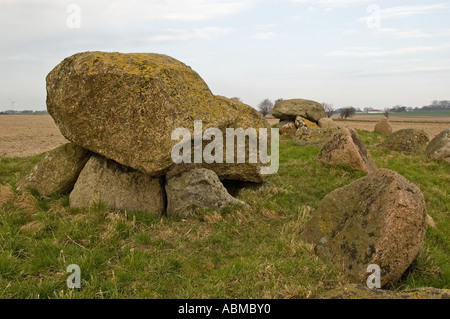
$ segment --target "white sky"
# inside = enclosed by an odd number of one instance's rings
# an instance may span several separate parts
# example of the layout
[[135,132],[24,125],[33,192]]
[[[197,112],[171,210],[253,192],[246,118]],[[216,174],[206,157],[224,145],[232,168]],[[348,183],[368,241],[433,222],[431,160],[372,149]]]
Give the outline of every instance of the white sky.
[[[175,0],[118,0],[114,1],[62,0],[0,0],[0,111],[8,109],[45,109],[45,76],[63,59],[75,53],[85,51],[150,52],[167,54],[189,65],[202,76],[214,94],[239,97],[246,103],[254,107],[265,98],[304,98],[331,103],[337,108],[345,106],[385,108],[400,104],[413,107],[427,105],[433,100],[450,100],[450,1],[428,0],[389,1],[347,0],[198,0],[191,1]],[[80,28],[70,28],[77,20]],[[78,19],[73,8],[80,8]]]

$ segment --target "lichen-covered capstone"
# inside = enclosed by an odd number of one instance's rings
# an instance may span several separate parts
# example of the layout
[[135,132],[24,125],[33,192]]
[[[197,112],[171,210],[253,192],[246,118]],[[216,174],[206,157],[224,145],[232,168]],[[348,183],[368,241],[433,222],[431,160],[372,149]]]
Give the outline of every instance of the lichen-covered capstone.
[[281,120],[288,120],[295,121],[296,117],[300,116],[316,123],[322,118],[326,117],[326,115],[323,106],[319,103],[311,100],[301,99],[292,99],[288,100],[281,100],[276,102],[274,107],[272,111],[272,115],[277,118]]
[[359,179],[348,185],[337,189],[325,196],[312,218],[306,225],[302,235],[304,239],[315,245],[315,252],[323,258],[331,260],[334,264],[348,274],[352,282],[365,284],[368,276],[367,269],[369,265],[374,264],[379,266],[381,270],[381,284],[383,288],[398,280],[416,257],[422,248],[427,226],[427,215],[425,201],[423,195],[418,187],[399,174],[390,170],[382,168],[375,172]]
[[[180,141],[171,139],[172,131],[177,128],[187,128],[192,134],[194,127],[194,120],[202,120],[203,130],[212,127],[223,129],[229,127],[256,128],[270,128],[264,118],[249,106],[242,103],[233,102],[221,97],[214,96],[202,78],[188,66],[177,60],[166,55],[146,53],[128,53],[85,52],[76,54],[64,60],[47,75],[47,108],[63,135],[68,139],[85,148],[122,164],[153,176],[162,176],[173,163],[170,150]],[[254,170],[258,170],[257,164],[253,164]],[[246,180],[246,176],[239,176],[241,180]]]

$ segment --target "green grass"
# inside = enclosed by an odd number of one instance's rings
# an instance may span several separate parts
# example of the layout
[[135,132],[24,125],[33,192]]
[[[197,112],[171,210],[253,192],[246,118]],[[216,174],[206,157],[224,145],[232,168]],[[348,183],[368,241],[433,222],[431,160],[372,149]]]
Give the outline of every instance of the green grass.
[[[280,144],[280,168],[278,174],[269,177],[268,182],[259,188],[244,188],[236,196],[250,204],[250,208],[239,206],[222,210],[205,210],[204,215],[194,217],[188,221],[176,218],[158,217],[142,212],[110,212],[102,205],[82,210],[69,208],[67,195],[42,198],[37,194],[19,194],[6,185],[14,185],[41,158],[0,158],[0,222],[0,298],[311,298],[349,281],[334,266],[313,255],[311,246],[299,239],[302,228],[326,194],[365,175],[342,167],[319,166],[315,162],[319,147],[301,147],[283,137]],[[385,138],[375,133],[359,131],[359,135],[370,151],[378,166],[393,169],[418,185],[425,196],[428,212],[438,225],[428,230],[423,250],[405,275],[393,288],[404,289],[426,286],[450,288],[450,234],[449,165],[426,160],[423,156],[406,156],[376,147]],[[66,287],[66,266],[77,263],[81,268],[82,288],[71,290]]]

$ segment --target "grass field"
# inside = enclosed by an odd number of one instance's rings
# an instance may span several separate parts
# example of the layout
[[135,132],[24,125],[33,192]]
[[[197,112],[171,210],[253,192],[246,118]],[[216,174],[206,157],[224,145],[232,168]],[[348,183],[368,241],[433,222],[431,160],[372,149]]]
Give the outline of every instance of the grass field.
[[[239,191],[236,196],[250,204],[250,208],[239,206],[219,211],[209,210],[189,220],[154,216],[144,212],[132,212],[108,211],[101,203],[83,211],[69,208],[67,195],[60,195],[46,198],[34,193],[18,194],[11,187],[39,161],[42,155],[23,158],[0,158],[0,298],[312,298],[328,290],[347,283],[347,279],[333,266],[315,256],[310,245],[300,239],[302,228],[326,194],[357,179],[365,174],[340,167],[318,166],[315,161],[319,147],[301,147],[283,137],[280,143],[280,168],[278,174],[269,177],[268,182],[259,188],[248,187]],[[375,133],[357,131],[379,166],[395,170],[419,186],[425,196],[428,212],[437,224],[436,228],[429,227],[422,252],[401,280],[392,289],[400,290],[426,286],[450,289],[450,201],[449,197],[450,165],[442,162],[427,161],[423,156],[403,155],[376,147],[385,138]],[[81,289],[69,290],[66,285],[66,266],[77,263],[81,268]]]

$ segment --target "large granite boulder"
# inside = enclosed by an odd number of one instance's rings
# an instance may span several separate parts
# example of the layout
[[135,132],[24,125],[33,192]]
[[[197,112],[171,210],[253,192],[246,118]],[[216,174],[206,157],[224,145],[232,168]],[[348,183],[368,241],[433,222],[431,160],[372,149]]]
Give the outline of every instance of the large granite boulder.
[[296,117],[300,116],[309,120],[317,123],[320,119],[326,117],[326,115],[323,106],[319,103],[314,101],[302,99],[291,99],[289,100],[281,100],[276,102],[274,107],[272,111],[272,115],[277,118],[281,120],[288,120],[295,121]]
[[351,128],[343,128],[334,134],[333,137],[326,142],[319,153],[317,158],[317,162],[323,164],[347,166],[355,170],[364,171],[370,173],[376,171],[377,167],[369,152],[359,138],[355,130]]
[[450,129],[446,129],[432,139],[428,145],[426,149],[426,156],[431,159],[443,160],[450,163]]
[[429,141],[428,135],[422,130],[410,128],[400,130],[388,136],[384,142],[381,145],[389,149],[389,150],[401,152],[407,154],[423,154],[427,145]]
[[[177,60],[165,55],[145,53],[128,53],[83,52],[67,58],[54,68],[47,76],[47,108],[65,138],[85,148],[122,164],[153,176],[162,176],[174,164],[171,157],[171,151],[180,140],[172,139],[172,132],[177,128],[188,128],[193,140],[194,120],[202,121],[202,129],[217,128],[223,130],[230,128],[270,128],[267,122],[256,110],[238,101],[214,96],[202,78],[188,66]],[[254,172],[259,172],[259,164],[250,164]],[[243,181],[255,173],[237,176]],[[251,176],[249,180],[256,181]],[[261,181],[260,175],[256,180]]]
[[201,208],[221,208],[232,205],[245,203],[231,196],[221,182],[216,174],[211,170],[199,168],[188,171],[176,176],[167,176],[167,179],[165,188],[168,202],[167,211],[168,216],[188,217],[194,214]]
[[346,186],[337,189],[325,196],[311,220],[306,225],[302,235],[304,239],[315,245],[315,252],[321,257],[329,260],[346,273],[353,282],[365,284],[368,276],[367,270],[368,266],[374,264],[379,266],[381,270],[381,286],[386,287],[398,280],[416,257],[422,248],[427,227],[427,215],[425,201],[423,195],[418,187],[399,174],[390,170],[382,168],[373,173],[361,178]]
[[108,209],[116,210],[139,211],[146,211],[158,215],[162,215],[165,210],[164,177],[155,178],[141,172],[122,165],[98,155],[92,155],[81,172],[69,197],[71,207],[77,208],[90,207],[92,204],[101,202],[106,205]]
[[71,191],[80,173],[90,156],[90,152],[72,143],[66,143],[47,153],[43,159],[22,179],[16,185],[17,190],[23,191],[29,188],[35,189],[43,196],[48,196],[56,193],[67,194]]

